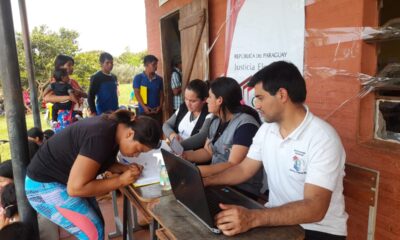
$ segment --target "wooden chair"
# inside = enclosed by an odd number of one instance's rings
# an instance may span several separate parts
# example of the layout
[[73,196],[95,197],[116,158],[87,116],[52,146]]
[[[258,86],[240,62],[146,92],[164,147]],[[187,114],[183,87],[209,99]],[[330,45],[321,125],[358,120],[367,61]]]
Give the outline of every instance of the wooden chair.
[[359,166],[353,164],[347,163],[345,167],[345,171],[346,175],[343,182],[344,186],[344,193],[346,205],[346,210],[349,214],[348,229],[354,227],[360,230],[355,231],[349,231],[350,234],[354,234],[356,236],[347,236],[351,239],[366,239],[370,240],[374,239],[377,201],[379,180],[379,172]]

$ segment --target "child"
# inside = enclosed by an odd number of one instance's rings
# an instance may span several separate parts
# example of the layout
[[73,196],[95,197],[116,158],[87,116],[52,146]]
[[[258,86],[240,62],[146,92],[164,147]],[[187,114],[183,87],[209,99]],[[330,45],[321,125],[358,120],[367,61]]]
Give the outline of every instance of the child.
[[54,103],[52,107],[52,125],[56,125],[57,124],[58,112],[60,110],[68,110],[70,111],[72,107],[72,102],[77,103],[79,104],[77,99],[74,94],[74,91],[72,87],[68,82],[69,82],[69,78],[68,73],[65,69],[59,69],[54,71],[53,77],[55,80],[55,82],[50,84],[49,88],[48,88],[44,94],[44,95],[51,90],[53,91],[56,96],[70,96],[71,100],[60,102]]
[[0,239],[8,240],[15,239],[21,240],[26,239],[30,239],[31,230],[28,225],[26,225],[19,221],[19,217],[18,213],[17,202],[14,183],[8,183],[4,188],[0,196]]
[[[74,65],[75,63],[73,58],[67,55],[59,54],[56,58],[54,64],[54,70],[61,69],[65,69],[69,76],[69,83],[74,90],[74,94],[79,101],[79,104],[74,104],[73,107],[72,116],[67,117],[71,119],[71,123],[82,117],[83,103],[84,98],[87,98],[87,94],[82,89],[77,81],[71,78],[74,70]],[[44,96],[45,100],[52,103],[62,101],[63,97],[56,96],[52,90],[50,93]],[[58,121],[63,118],[59,113]],[[51,113],[51,109],[50,110]]]
[[46,141],[50,138],[55,134],[53,130],[49,129],[48,129],[44,131],[43,130],[44,140],[45,141]]

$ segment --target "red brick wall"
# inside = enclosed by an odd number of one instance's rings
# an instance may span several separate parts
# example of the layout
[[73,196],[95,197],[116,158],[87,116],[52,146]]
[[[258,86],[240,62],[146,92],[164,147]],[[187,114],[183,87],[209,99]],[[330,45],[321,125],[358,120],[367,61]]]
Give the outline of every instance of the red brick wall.
[[[357,99],[350,101],[334,114],[327,119],[337,130],[341,137],[347,153],[347,162],[354,163],[380,172],[375,239],[399,239],[400,233],[400,146],[377,143],[371,139],[373,127],[374,95],[370,95],[362,100]],[[352,28],[350,27],[376,26],[378,22],[377,0],[336,0],[332,1],[318,1],[314,4],[306,7],[306,28],[321,29],[339,27]],[[343,69],[350,73],[366,73],[372,75],[376,72],[376,46],[359,41],[317,47],[306,40],[305,55],[305,65],[309,67],[326,67],[334,69]],[[322,117],[326,116],[342,103],[358,93],[360,89],[360,81],[355,77],[336,76],[330,77],[321,77],[310,70],[311,75],[306,75],[308,91],[307,103],[315,114]],[[188,0],[169,0],[163,7],[158,7],[158,0],[146,0],[147,31],[149,52],[154,54],[161,59],[160,18],[186,4],[192,1]],[[226,18],[226,1],[210,0],[209,4],[210,46],[215,38],[219,28]],[[210,56],[210,77],[214,78],[224,73],[224,29]],[[365,239],[365,233],[361,233],[360,229],[366,228],[366,222],[358,223],[352,221],[349,227],[349,239]],[[365,217],[365,212],[358,211],[356,205],[348,205],[352,212],[351,218]]]
[[[225,58],[224,60],[225,48],[225,26],[221,31],[221,32],[217,41],[213,48],[213,49],[210,53],[210,79],[212,79],[221,76],[225,71],[224,66]],[[221,26],[225,22],[226,16],[226,1],[212,0],[209,3],[209,26],[210,30],[209,34],[210,38],[209,44],[211,45],[217,36],[217,32]]]
[[[375,239],[400,239],[400,146],[396,144],[388,144],[372,140],[373,131],[374,96],[372,92],[366,98],[353,100],[348,103],[335,114],[327,120],[337,129],[345,146],[347,155],[347,161],[359,165],[379,171],[380,175],[379,183]],[[371,26],[378,26],[378,13],[377,0],[338,0],[334,1],[321,1],[306,8],[306,28],[354,27]],[[305,64],[309,66],[322,66],[346,70],[350,73],[365,73],[371,75],[376,74],[376,44],[367,44],[361,40],[342,44],[338,48],[353,49],[351,56],[344,60],[333,60],[338,44],[321,47],[306,46]],[[313,111],[318,115],[325,116],[344,101],[357,94],[360,88],[360,81],[355,77],[337,77],[323,78],[316,76],[307,77],[308,91],[308,103]],[[359,230],[365,227],[367,223],[357,223],[353,220],[349,222],[349,239],[365,239],[365,235]],[[346,206],[354,214],[349,217],[354,219],[362,218],[365,213],[359,210],[355,204]]]

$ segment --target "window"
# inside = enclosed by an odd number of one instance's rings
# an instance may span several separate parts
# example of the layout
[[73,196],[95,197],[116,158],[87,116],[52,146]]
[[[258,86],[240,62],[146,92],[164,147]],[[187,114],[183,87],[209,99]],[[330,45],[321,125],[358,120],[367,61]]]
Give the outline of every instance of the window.
[[400,143],[400,10],[400,1],[396,0],[381,0],[379,3],[379,22],[382,32],[378,34],[372,39],[368,39],[367,42],[376,44],[377,50],[377,68],[378,72],[377,76],[378,80],[374,85],[375,89],[375,111],[374,138],[381,141],[386,141]]
[[376,113],[375,128],[375,138],[382,140],[400,142],[400,100],[391,100],[379,99],[376,104],[376,108],[377,115]]

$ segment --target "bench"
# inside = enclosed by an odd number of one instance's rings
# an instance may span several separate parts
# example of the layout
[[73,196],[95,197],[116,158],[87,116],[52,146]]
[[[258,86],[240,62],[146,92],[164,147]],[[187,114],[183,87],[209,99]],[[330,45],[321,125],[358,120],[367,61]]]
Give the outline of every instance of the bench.
[[[350,234],[357,232],[357,239],[366,237],[367,240],[374,239],[375,228],[376,210],[378,193],[379,177],[379,172],[374,170],[365,168],[354,164],[346,163],[345,170],[346,175],[343,180],[345,201],[346,203],[346,210],[349,214],[349,220],[348,225],[349,229],[357,226],[358,231],[349,231]],[[364,225],[366,221],[368,225]]]

